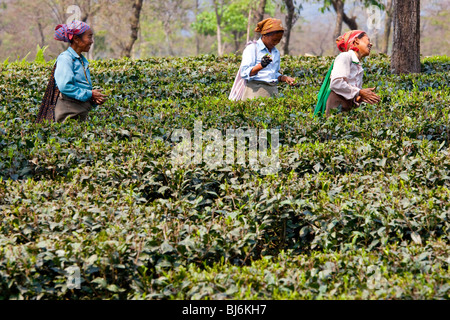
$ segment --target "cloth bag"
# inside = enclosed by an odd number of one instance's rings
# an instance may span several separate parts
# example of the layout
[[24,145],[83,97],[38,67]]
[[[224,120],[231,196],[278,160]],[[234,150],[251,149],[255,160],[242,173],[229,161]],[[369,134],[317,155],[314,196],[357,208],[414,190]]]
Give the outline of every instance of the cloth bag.
[[318,94],[318,98],[316,106],[314,112],[314,116],[319,115],[319,116],[323,116],[326,110],[326,107],[327,101],[331,91],[330,86],[330,81],[332,69],[333,69],[334,61],[333,61],[326,75],[322,85]]
[[45,94],[41,103],[41,105],[36,119],[36,123],[41,123],[45,120],[48,120],[50,122],[55,122],[55,107],[57,103],[60,92],[56,84],[54,76],[55,71],[56,67],[56,62],[50,76],[50,77]]

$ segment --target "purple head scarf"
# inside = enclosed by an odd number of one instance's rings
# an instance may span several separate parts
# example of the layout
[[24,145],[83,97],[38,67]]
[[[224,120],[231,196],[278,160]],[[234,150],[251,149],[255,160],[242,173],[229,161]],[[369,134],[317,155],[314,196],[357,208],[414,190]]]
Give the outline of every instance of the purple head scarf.
[[76,20],[75,20],[70,23],[71,24],[65,25],[67,24],[62,24],[58,25],[55,29],[55,33],[54,38],[59,41],[70,42],[73,38],[74,35],[78,35],[82,34],[91,28],[84,22]]

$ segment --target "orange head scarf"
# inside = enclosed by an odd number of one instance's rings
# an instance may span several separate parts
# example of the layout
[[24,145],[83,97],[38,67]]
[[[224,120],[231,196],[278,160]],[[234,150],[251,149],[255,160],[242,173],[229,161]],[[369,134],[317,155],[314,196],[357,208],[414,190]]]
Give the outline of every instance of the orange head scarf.
[[261,33],[263,35],[271,32],[280,31],[285,31],[282,24],[281,20],[277,19],[269,18],[265,19],[265,20],[258,22],[255,32]]
[[353,41],[360,35],[366,32],[359,30],[352,30],[345,33],[341,36],[336,39],[336,43],[338,48],[341,52],[346,52],[349,50],[358,51],[359,49],[353,46]]

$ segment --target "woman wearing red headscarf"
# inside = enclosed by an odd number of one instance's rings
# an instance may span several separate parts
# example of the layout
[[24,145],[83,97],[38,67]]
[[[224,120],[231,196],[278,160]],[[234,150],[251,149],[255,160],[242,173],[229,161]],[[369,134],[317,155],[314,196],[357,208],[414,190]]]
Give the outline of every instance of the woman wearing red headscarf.
[[74,20],[69,25],[61,24],[56,27],[54,36],[55,40],[62,41],[70,44],[68,49],[59,55],[56,62],[37,118],[37,122],[41,122],[45,119],[58,122],[63,122],[69,118],[85,121],[92,105],[100,105],[105,102],[106,96],[101,91],[93,88],[91,80],[88,61],[82,54],[82,52],[88,52],[93,42],[93,31],[85,22]]
[[93,42],[93,33],[91,28],[85,23],[81,21],[74,21],[68,25],[58,25],[55,30],[55,40],[71,43],[69,48],[58,57],[54,76],[58,88],[61,93],[55,108],[55,121],[61,122],[68,118],[73,118],[85,121],[92,105],[96,105],[103,104],[107,98],[101,92],[101,90],[93,90],[88,67],[89,63],[87,59],[82,55],[82,52],[88,52]]
[[372,45],[368,36],[364,31],[357,30],[348,31],[336,40],[337,46],[341,52],[335,59],[331,73],[330,80],[330,91],[326,104],[326,117],[330,116],[332,110],[337,109],[340,111],[349,111],[359,106],[362,101],[370,104],[375,104],[380,101],[380,97],[374,93],[375,88],[362,89],[363,77],[363,69],[361,65],[361,59],[369,55]]

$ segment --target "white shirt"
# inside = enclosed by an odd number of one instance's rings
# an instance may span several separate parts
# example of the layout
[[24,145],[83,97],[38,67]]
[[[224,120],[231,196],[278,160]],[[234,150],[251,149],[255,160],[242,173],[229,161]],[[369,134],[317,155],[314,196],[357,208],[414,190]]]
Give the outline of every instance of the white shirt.
[[351,100],[357,97],[362,88],[363,76],[364,71],[356,54],[352,49],[347,52],[343,52],[338,55],[335,60],[334,63],[330,78],[330,89],[337,94],[343,96],[346,100]]
[[[251,81],[257,80],[266,82],[271,83],[278,82],[278,77],[282,74],[279,72],[280,68],[280,53],[277,48],[274,47],[270,53],[260,38],[256,43],[256,49],[254,44],[248,45],[244,50],[242,57],[241,68],[241,77],[246,80]],[[260,64],[262,57],[266,54],[270,54],[272,58],[272,62],[253,76],[249,76],[251,71],[259,62]]]

